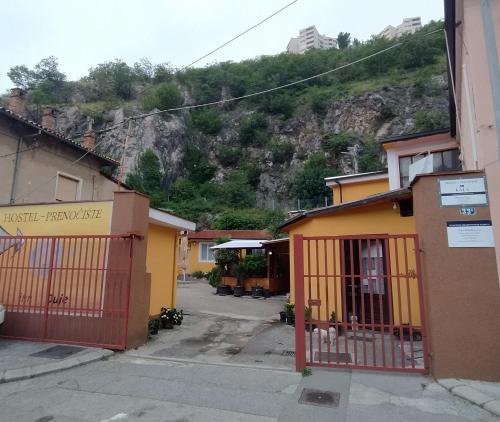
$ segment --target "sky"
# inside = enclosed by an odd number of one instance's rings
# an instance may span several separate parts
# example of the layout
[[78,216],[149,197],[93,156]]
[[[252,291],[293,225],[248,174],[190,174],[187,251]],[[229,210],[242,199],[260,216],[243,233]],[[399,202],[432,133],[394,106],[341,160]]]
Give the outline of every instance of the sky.
[[[0,93],[13,86],[6,74],[12,66],[23,64],[31,68],[42,59],[49,56],[56,56],[59,60],[59,69],[66,74],[69,80],[75,80],[87,74],[88,69],[104,62],[119,58],[131,65],[142,58],[147,58],[154,64],[168,62],[177,68],[187,65],[284,6],[292,0],[64,0],[16,0],[2,3],[0,14],[4,37],[0,50]],[[361,40],[366,40],[390,24],[396,26],[405,17],[421,16],[423,23],[443,18],[443,0],[299,0],[279,14],[196,65],[200,66],[221,61],[237,61],[262,55],[276,54],[285,50],[290,37],[297,35],[299,30],[314,24],[320,33],[335,37],[342,30]]]

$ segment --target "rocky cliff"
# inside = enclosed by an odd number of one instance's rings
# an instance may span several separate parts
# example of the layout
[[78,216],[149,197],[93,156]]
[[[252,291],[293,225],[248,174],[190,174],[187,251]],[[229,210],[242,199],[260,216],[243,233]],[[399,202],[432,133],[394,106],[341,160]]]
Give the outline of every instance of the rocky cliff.
[[[261,171],[257,189],[257,205],[271,207],[278,206],[291,207],[292,198],[289,192],[289,182],[311,154],[318,151],[324,151],[324,139],[330,135],[348,132],[359,135],[359,144],[367,137],[378,138],[417,131],[415,117],[418,111],[425,110],[445,115],[448,108],[446,75],[440,74],[430,78],[424,86],[389,86],[357,95],[327,101],[325,109],[320,113],[313,112],[310,106],[303,104],[298,106],[292,116],[288,118],[273,114],[266,114],[267,126],[265,132],[268,138],[278,139],[293,145],[291,157],[283,162],[277,162],[266,144],[258,147],[244,147],[245,160],[255,163]],[[190,113],[186,111],[156,115],[133,121],[125,158],[125,172],[132,170],[140,153],[149,147],[159,156],[165,175],[166,187],[184,173],[183,161],[187,144],[202,146],[207,150],[210,162],[217,167],[216,178],[222,180],[231,167],[222,164],[217,152],[221,145],[231,146],[236,143],[242,119],[254,112],[251,104],[242,101],[231,107],[219,109],[223,126],[217,135],[206,135],[190,126]],[[88,124],[88,117],[79,105],[59,106],[56,129],[70,136],[84,132]],[[128,125],[122,125],[98,136],[98,150],[120,160]],[[97,130],[120,124],[127,117],[141,113],[139,105],[128,105],[107,110],[101,122],[93,127]],[[342,173],[353,172],[351,163],[339,157],[336,164]],[[186,103],[192,101],[187,87],[180,87]]]

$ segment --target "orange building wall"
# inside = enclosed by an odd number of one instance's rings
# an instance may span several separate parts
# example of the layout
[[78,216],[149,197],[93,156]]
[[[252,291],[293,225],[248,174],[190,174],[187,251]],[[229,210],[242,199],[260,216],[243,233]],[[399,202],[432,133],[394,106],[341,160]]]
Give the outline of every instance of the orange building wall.
[[[416,234],[415,217],[400,217],[399,212],[394,210],[392,203],[386,203],[330,215],[311,217],[301,221],[289,227],[290,243],[290,283],[291,303],[295,302],[294,251],[293,236],[299,234],[306,236],[325,236],[395,234]],[[415,277],[395,277],[394,274],[411,273],[416,269],[414,254],[415,247],[410,240],[405,246],[404,241],[398,241],[397,245],[391,242],[389,254],[393,256],[396,246],[400,257],[405,256],[404,249],[407,251],[408,260],[405,264],[402,257],[396,266],[396,262],[391,260],[392,292],[400,292],[402,297],[407,297],[407,286],[409,286],[411,301],[411,315],[408,306],[402,305],[400,309],[393,293],[393,311],[395,323],[402,322],[407,323],[411,317],[412,324],[420,324],[420,318],[418,288]],[[333,248],[333,242],[325,243],[320,242],[317,249],[314,241],[311,247],[309,260],[307,253],[304,249],[304,263],[305,273],[316,274],[341,274],[339,247]],[[341,286],[339,280],[335,281],[333,277],[329,277],[328,283],[329,287],[328,301],[323,300],[320,309],[320,319],[327,320],[331,312],[336,309],[338,316],[338,320],[342,320]],[[326,298],[325,277],[312,277],[311,298]],[[305,282],[305,297],[308,298],[309,284]],[[326,251],[328,269],[325,268],[325,253]],[[333,268],[334,260],[336,264],[335,272]],[[319,316],[313,313],[313,319]],[[321,286],[318,291],[317,284]]]
[[176,301],[177,258],[177,232],[175,229],[149,224],[148,228],[147,251],[146,264],[147,272],[151,274],[151,288],[150,315],[159,315],[161,307],[176,307]]
[[187,273],[192,273],[196,271],[200,271],[207,272],[211,270],[211,269],[215,267],[215,262],[199,262],[200,250],[200,242],[191,240],[189,243],[189,251],[188,266]]
[[[342,184],[342,188],[341,188],[336,184],[332,186],[333,202],[336,206],[341,203],[348,202],[366,197],[374,194],[386,192],[389,190],[389,183],[388,178],[376,180],[359,182],[355,183]],[[340,193],[340,189],[342,189],[342,195]]]

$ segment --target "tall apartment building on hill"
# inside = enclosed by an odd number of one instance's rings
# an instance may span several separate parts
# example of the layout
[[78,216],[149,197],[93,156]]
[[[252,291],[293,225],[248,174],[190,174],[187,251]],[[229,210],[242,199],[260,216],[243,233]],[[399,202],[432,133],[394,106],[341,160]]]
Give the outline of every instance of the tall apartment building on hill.
[[320,34],[314,25],[300,30],[298,37],[291,38],[287,46],[287,52],[297,54],[301,54],[308,50],[313,48],[322,49],[338,48],[337,39]]
[[393,39],[398,37],[404,34],[409,34],[407,33],[413,34],[418,30],[422,28],[421,17],[414,17],[410,18],[404,18],[401,24],[395,27],[391,25],[387,26],[384,30],[379,33],[378,35],[389,39]]

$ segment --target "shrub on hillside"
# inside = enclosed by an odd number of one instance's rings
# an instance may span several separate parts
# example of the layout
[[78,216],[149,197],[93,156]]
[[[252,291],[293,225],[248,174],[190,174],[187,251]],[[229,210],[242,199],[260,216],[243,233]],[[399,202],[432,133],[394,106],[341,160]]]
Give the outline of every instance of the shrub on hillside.
[[252,113],[241,120],[239,131],[239,139],[241,144],[245,146],[258,146],[263,144],[264,140],[264,131],[267,127],[267,123],[265,117],[260,113]]
[[215,108],[211,107],[208,107],[200,109],[191,111],[191,120],[194,127],[203,133],[209,135],[217,135],[220,131],[222,127],[222,120],[219,112]]
[[183,103],[183,99],[176,85],[172,83],[165,82],[158,85],[152,93],[147,96],[143,98],[143,108],[147,111],[154,109],[165,110],[173,108],[180,107]]
[[269,150],[271,151],[273,162],[277,163],[281,163],[290,162],[293,156],[294,152],[294,146],[289,141],[285,139],[281,139],[277,137],[273,137],[269,144]]

